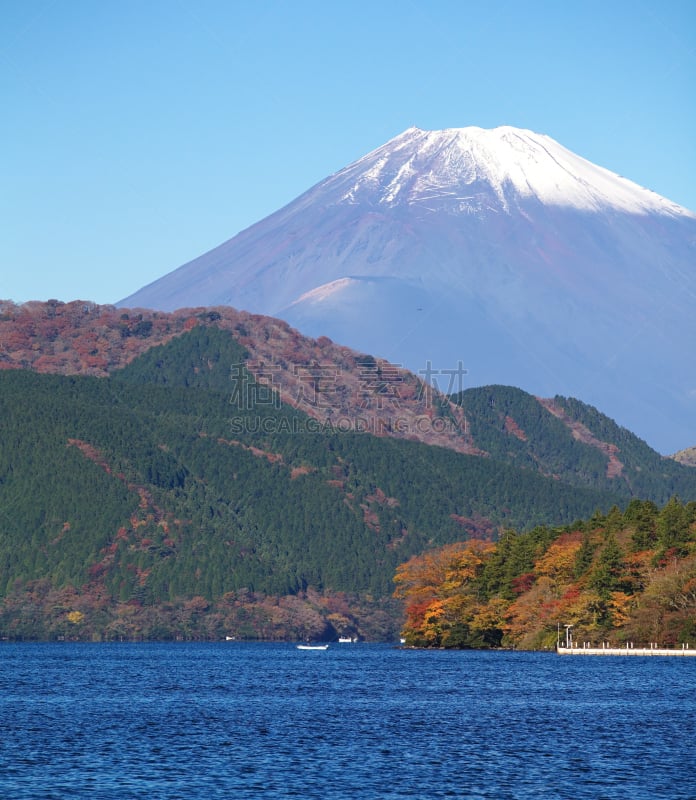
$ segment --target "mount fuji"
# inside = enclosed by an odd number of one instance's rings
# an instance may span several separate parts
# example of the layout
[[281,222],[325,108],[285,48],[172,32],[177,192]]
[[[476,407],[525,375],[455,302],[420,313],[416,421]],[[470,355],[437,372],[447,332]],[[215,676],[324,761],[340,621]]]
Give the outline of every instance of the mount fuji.
[[[593,404],[666,454],[696,442],[696,214],[576,155],[545,135],[507,126],[488,130],[473,127],[433,131],[412,128],[308,190],[293,202],[224,243],[118,302],[118,306],[172,310],[183,307],[227,305],[283,319],[309,336],[324,336],[361,351],[390,360],[428,377],[443,391],[497,383],[512,384],[541,396],[567,394]],[[453,385],[449,376],[465,371],[465,386]]]

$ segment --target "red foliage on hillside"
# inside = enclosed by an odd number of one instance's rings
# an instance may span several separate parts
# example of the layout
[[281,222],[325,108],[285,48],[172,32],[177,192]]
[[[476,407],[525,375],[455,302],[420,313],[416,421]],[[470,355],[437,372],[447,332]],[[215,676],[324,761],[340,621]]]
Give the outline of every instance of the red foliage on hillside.
[[160,345],[200,324],[229,330],[249,354],[246,366],[259,383],[282,389],[281,399],[329,427],[340,430],[358,430],[384,436],[407,438],[443,446],[465,453],[484,454],[473,445],[464,412],[408,371],[381,359],[355,352],[324,337],[313,339],[302,335],[283,321],[226,307],[183,309],[170,313],[141,309],[123,309],[81,301],[65,303],[53,300],[20,305],[0,300],[0,369],[27,369],[37,372],[70,375],[82,374],[103,377],[122,367],[155,345]]

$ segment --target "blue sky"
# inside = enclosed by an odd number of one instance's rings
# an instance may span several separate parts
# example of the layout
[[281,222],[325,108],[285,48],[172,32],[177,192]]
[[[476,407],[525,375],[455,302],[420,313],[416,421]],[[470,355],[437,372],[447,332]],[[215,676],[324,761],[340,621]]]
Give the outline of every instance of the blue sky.
[[317,182],[413,125],[426,129],[509,124],[548,134],[575,152],[696,211],[696,7],[692,0],[545,2],[410,1],[252,0],[0,0],[0,105],[3,122],[0,155],[0,297],[20,302],[53,298],[115,302],[278,209]]

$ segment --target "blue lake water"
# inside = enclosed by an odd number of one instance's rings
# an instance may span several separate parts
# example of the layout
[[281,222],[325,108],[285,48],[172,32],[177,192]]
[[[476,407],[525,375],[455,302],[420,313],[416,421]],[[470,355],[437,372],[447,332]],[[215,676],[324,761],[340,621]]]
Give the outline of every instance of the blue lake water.
[[696,796],[696,659],[667,658],[569,657],[533,653],[413,651],[383,645],[335,644],[326,651],[300,651],[290,644],[215,643],[211,644],[0,644],[0,797],[4,800],[148,798],[155,800],[229,798],[347,798],[526,798],[693,800]]

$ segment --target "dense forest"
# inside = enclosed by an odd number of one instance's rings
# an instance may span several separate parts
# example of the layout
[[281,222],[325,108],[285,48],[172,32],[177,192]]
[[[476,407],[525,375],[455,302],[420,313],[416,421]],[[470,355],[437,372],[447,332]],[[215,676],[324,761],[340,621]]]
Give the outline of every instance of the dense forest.
[[[385,639],[397,635],[401,603],[391,597],[394,571],[413,556],[469,539],[503,542],[513,528],[521,536],[627,506],[634,497],[662,506],[673,495],[696,500],[696,469],[662,457],[589,406],[563,397],[544,402],[511,387],[483,387],[452,398],[427,396],[416,378],[394,372],[386,363],[319,340],[307,340],[277,321],[222,309],[164,314],[126,312],[92,305],[55,303],[0,307],[0,465],[0,636],[15,638],[217,638],[229,635],[260,638],[330,637],[344,632]],[[381,424],[378,436],[354,423],[372,414]],[[404,427],[390,426],[396,412]]]
[[508,531],[495,543],[474,540],[448,545],[411,558],[396,570],[396,596],[405,603],[406,622],[403,635],[411,646],[455,648],[480,647],[552,648],[565,625],[571,625],[575,642],[623,644],[627,642],[673,646],[683,643],[696,647],[696,504],[672,499],[660,509],[650,501],[631,500],[623,513],[616,506],[606,514],[594,514],[588,521],[553,530],[542,526],[525,533]]
[[[70,590],[103,604],[118,603],[147,608],[199,598],[207,605],[232,596],[294,596],[309,592],[358,594],[387,601],[394,569],[411,554],[473,534],[492,536],[511,524],[524,529],[546,520],[569,521],[615,501],[614,494],[570,487],[561,482],[496,462],[418,443],[351,432],[296,433],[306,419],[300,411],[272,402],[241,408],[231,402],[229,364],[240,364],[245,351],[227,331],[201,327],[147,353],[108,378],[49,375],[14,370],[0,373],[0,508],[0,593],[8,609],[22,595]],[[17,622],[3,633],[30,635],[30,629]],[[246,388],[254,388],[252,376],[242,375]],[[85,616],[89,601],[83,600],[77,609]],[[232,431],[241,418],[250,423]]]

